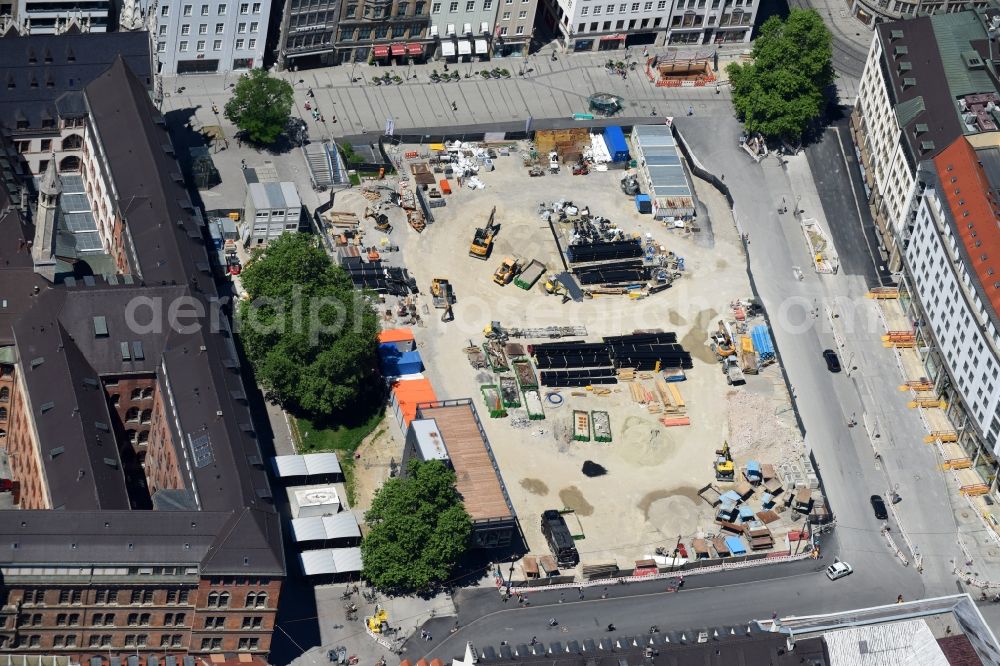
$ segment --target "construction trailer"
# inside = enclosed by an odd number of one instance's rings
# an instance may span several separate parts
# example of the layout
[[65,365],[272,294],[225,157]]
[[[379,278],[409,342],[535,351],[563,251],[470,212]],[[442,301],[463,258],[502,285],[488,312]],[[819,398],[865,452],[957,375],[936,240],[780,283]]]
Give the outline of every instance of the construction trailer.
[[523,538],[518,520],[490,444],[471,399],[425,402],[418,405],[414,419],[407,426],[401,465],[404,474],[410,459],[429,460],[440,460],[456,472],[456,486],[472,522],[472,542],[476,548],[507,548],[520,542]]
[[651,199],[653,216],[657,219],[681,221],[692,219],[696,213],[696,202],[692,183],[670,127],[662,125],[636,125],[630,135],[640,181]]

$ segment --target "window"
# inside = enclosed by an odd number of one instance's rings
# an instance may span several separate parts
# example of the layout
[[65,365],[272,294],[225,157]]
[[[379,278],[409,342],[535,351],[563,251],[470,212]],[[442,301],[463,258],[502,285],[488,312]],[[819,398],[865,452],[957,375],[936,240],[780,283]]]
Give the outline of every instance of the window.
[[223,23],[217,23],[215,27],[215,34],[219,35],[224,33],[224,27],[225,27]]
[[465,10],[466,12],[470,12],[474,11],[475,7],[475,0],[467,0],[466,4],[466,8]]
[[492,9],[493,0],[485,0],[484,3],[484,10],[488,10]]
[[634,12],[638,12],[640,8],[640,3],[633,3],[631,6],[631,11]]
[[523,11],[519,11],[518,18],[521,19],[525,19],[527,15],[527,12],[522,10]]
[[9,402],[10,391],[8,387],[0,388],[0,402]]
[[201,648],[203,651],[210,650],[221,650],[222,645],[222,641],[221,637],[217,638],[202,638]]
[[657,10],[664,10],[666,7],[666,0],[659,0],[657,3]]
[[593,14],[596,16],[601,14],[602,12],[602,7],[600,6],[595,6],[594,9]]
[[432,2],[431,13],[434,14],[439,14],[441,11],[441,3],[439,2],[434,2],[433,4]]
[[206,35],[208,26],[207,24],[202,24],[198,26],[198,34],[201,35]]
[[614,13],[615,7],[615,5],[611,4],[610,4],[606,6],[606,13],[610,14]]
[[136,634],[126,634],[124,641],[124,647],[136,647]]
[[654,2],[650,1],[649,2],[645,2],[644,5],[643,10],[646,11],[651,11],[653,7],[653,3]]
[[181,41],[179,44],[179,51],[184,52],[188,51],[188,42],[186,41]]
[[165,25],[161,25],[159,26],[159,30],[158,32],[159,36],[165,36],[167,33],[167,26]]
[[169,15],[169,11],[170,7],[168,5],[164,5],[161,9],[161,15],[162,17],[166,17]]
[[456,1],[450,3],[449,8],[449,12],[452,13],[457,12],[458,10],[459,3]]
[[182,15],[186,17],[188,17],[192,15],[192,6],[190,5],[184,5],[183,8]]
[[190,24],[183,24],[181,27],[181,33],[179,33],[183,36],[186,36],[190,34]]
[[[589,8],[588,6],[584,6],[581,10],[581,16],[587,16],[589,13]],[[583,31],[584,30],[580,29],[579,32]]]
[[[255,33],[259,31],[259,23],[257,22],[251,22],[250,27],[250,31],[251,33]],[[405,3],[401,3],[401,5],[405,6]]]
[[512,14],[508,11],[502,13],[502,20],[509,20],[511,15]]
[[208,16],[209,14],[209,6],[207,5],[202,5],[201,8],[201,16]]
[[256,47],[256,42],[257,40],[251,37],[248,41],[248,48],[251,49],[255,49]]
[[257,2],[259,3],[253,3],[252,12],[254,14],[260,14],[261,12],[261,3]]
[[500,30],[500,36],[504,36],[508,35],[508,29],[506,26],[502,26]]
[[239,642],[239,649],[244,650],[254,650],[258,649],[259,645],[259,639],[255,638],[241,638]]
[[242,629],[260,629],[262,626],[263,618],[260,616],[245,616],[242,620]]
[[222,16],[226,15],[227,4],[218,4],[217,7],[217,14],[218,16]]
[[[243,22],[239,22],[237,26],[237,32],[241,34],[242,34],[246,33],[247,29],[247,23]],[[348,11],[348,14],[351,15],[350,11]]]
[[196,46],[196,50],[199,52],[203,52],[205,49],[205,44],[206,44],[205,40],[198,40]]
[[235,43],[235,48],[236,50],[240,50],[244,49],[244,45],[245,41],[244,39],[237,39]]
[[516,35],[523,35],[524,33],[524,26],[518,26],[516,27],[515,32]]
[[249,12],[249,4],[247,3],[241,3],[240,6],[239,13],[242,15],[247,15]]

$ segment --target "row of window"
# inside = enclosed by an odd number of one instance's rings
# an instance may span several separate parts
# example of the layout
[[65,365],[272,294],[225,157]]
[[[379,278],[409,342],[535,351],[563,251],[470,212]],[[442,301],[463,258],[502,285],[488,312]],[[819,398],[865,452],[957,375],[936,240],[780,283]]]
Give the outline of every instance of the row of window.
[[[640,6],[642,6],[642,11],[647,12],[653,10],[653,1],[648,1],[641,5],[637,2],[631,4],[631,12],[635,13],[640,11]],[[656,7],[658,11],[666,9],[666,0],[659,0]],[[629,4],[620,4],[618,7],[618,13],[625,13],[629,8]],[[593,6],[593,16],[602,14],[602,6]],[[611,14],[615,12],[615,4],[608,4],[606,7],[606,13]],[[590,7],[584,6],[581,10],[581,16],[587,16]]]
[[[89,626],[115,626],[116,620],[116,613],[98,613],[92,614]],[[80,613],[59,613],[56,617],[56,627],[73,626],[80,626]],[[27,613],[19,616],[18,626],[23,627],[31,626],[36,627],[43,625],[43,613]],[[150,626],[152,617],[150,613],[128,613],[126,622],[127,626]],[[166,613],[163,618],[162,626],[184,626],[186,618],[186,613]],[[257,628],[247,626],[248,620],[252,623],[253,617],[249,616],[244,618],[244,628]],[[2,627],[6,618],[1,618],[0,625]],[[210,628],[206,620],[206,628]]]
[[[255,33],[259,31],[259,22],[241,22],[237,24],[237,33],[244,34],[248,32],[248,24],[250,33]],[[180,28],[180,35],[187,36],[191,34],[192,24],[182,24]],[[209,26],[206,24],[200,24],[197,27],[197,35],[207,35]],[[225,23],[216,23],[214,35],[222,35],[225,31]],[[168,26],[162,24],[159,29],[160,36],[165,36],[167,33]]]
[[[201,642],[201,651],[222,651],[222,638],[203,638]],[[260,646],[259,638],[239,638],[239,650],[258,650]]]
[[[612,21],[604,21],[602,28],[598,22],[591,22],[589,25],[589,32],[608,31],[612,29]],[[584,33],[588,32],[587,24],[583,23],[578,23],[577,33]],[[625,20],[618,20],[615,24],[615,30],[620,30],[625,29]],[[652,27],[655,28],[659,27],[661,23],[661,17],[653,18]],[[648,28],[650,19],[646,18],[641,21],[640,29]],[[637,20],[633,19],[629,23],[628,29],[634,29]]]
[[[95,591],[94,600],[94,605],[113,605],[119,603],[119,590],[115,589],[100,588]],[[153,605],[153,590],[144,589],[142,590],[126,590],[129,594],[129,605]],[[25,589],[22,595],[22,605],[42,605],[46,603],[44,589]],[[69,604],[78,605],[82,603],[82,590],[59,590],[58,605],[64,605]],[[189,604],[190,590],[167,590],[165,604],[168,605]],[[266,593],[264,597],[266,603]]]
[[364,42],[370,41],[373,37],[377,40],[410,38],[415,39],[420,38],[423,28],[418,25],[409,26],[405,25],[388,26],[382,25],[374,28],[364,27],[356,29],[352,27],[341,28],[339,35],[340,41],[355,41],[355,34],[357,41]]
[[[226,616],[205,616],[204,628],[208,630],[217,630],[226,629],[225,624]],[[245,616],[242,618],[241,629],[245,630],[252,629],[261,629],[263,626],[263,616]]]
[[[239,6],[239,15],[247,15],[251,13],[251,4],[242,2]],[[193,16],[193,5],[186,4],[182,6],[182,16],[186,17]],[[227,4],[217,4],[216,16],[222,16],[226,14]],[[210,6],[206,4],[200,6],[200,16],[209,16]],[[261,3],[252,3],[252,14],[261,14]],[[161,9],[160,15],[163,17],[169,16],[170,10],[170,5],[164,5]]]
[[[382,18],[392,16],[391,9],[386,7],[365,4],[362,10],[363,18]],[[406,16],[409,8],[409,1],[403,0],[397,3],[395,16],[399,17]],[[344,16],[346,19],[357,18],[358,5],[354,3],[347,5]],[[414,15],[419,16],[423,15],[426,3],[422,0],[415,3]],[[485,0],[488,9],[492,4],[492,0]],[[435,3],[439,8],[441,3]],[[472,5],[475,3],[470,1],[469,4]]]
[[[32,149],[34,142],[30,140],[23,140],[15,141],[15,146],[18,152],[23,154],[34,152],[46,153],[47,154],[52,152],[53,144],[53,139],[40,139],[37,152]],[[77,134],[73,134],[63,139],[60,143],[60,149],[64,151],[81,149],[83,144],[83,138]]]
[[[253,38],[246,40],[241,38],[235,40],[235,50],[251,49],[255,49],[257,40]],[[196,52],[206,52],[206,40],[197,40],[195,47]],[[185,40],[179,41],[178,50],[181,52],[189,52],[189,42]],[[214,40],[212,46],[212,51],[222,51],[222,40]],[[162,53],[166,51],[166,42],[160,41],[157,46],[157,51]]]

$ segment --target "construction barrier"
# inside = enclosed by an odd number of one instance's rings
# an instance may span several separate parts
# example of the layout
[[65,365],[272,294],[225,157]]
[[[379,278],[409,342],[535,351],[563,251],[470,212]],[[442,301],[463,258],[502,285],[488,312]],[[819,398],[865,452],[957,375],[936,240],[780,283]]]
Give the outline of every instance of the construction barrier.
[[891,287],[878,287],[870,290],[867,295],[867,298],[874,299],[899,299],[899,289]]

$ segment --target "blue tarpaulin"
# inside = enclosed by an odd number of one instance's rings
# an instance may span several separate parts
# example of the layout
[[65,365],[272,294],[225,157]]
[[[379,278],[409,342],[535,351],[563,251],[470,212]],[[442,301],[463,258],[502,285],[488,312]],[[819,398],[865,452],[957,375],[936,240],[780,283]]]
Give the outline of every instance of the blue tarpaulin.
[[748,521],[754,519],[754,513],[751,507],[746,506],[742,506],[739,510],[739,516],[741,521]]
[[746,554],[746,549],[741,539],[735,536],[725,536],[725,542],[727,547],[732,555],[739,555]]
[[749,479],[760,479],[762,475],[761,474],[760,462],[751,460],[747,462],[746,470],[746,474]]
[[621,128],[617,126],[610,126],[605,128],[603,136],[606,145],[611,157],[612,162],[625,162],[629,160],[629,152],[627,143],[623,132]]
[[380,366],[384,377],[393,377],[420,373],[423,369],[422,359],[418,351],[400,352],[395,343],[383,343],[379,347]]
[[736,491],[732,490],[728,490],[720,496],[720,498],[723,504],[728,504],[727,503],[735,505],[740,503],[742,501],[742,497]]
[[758,353],[762,361],[773,360],[775,353],[767,325],[756,325],[751,331],[751,338],[754,348]]

